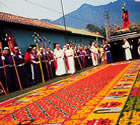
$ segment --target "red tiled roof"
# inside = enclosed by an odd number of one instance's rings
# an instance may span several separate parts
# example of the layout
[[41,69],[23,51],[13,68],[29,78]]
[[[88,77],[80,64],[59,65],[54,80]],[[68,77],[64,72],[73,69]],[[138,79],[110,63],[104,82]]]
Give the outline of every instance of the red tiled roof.
[[[13,23],[28,25],[32,26],[45,28],[50,29],[52,29],[60,31],[65,31],[65,30],[64,26],[57,25],[41,21],[38,19],[27,18],[19,16],[16,16],[11,14],[0,12],[0,21],[8,22]],[[74,34],[87,35],[85,36],[99,37],[103,38],[103,36],[95,34],[95,33],[84,30],[83,30],[72,28],[69,27],[67,30],[67,31],[72,33]],[[79,32],[72,32],[74,31],[70,29],[75,29],[77,31]],[[82,30],[82,34],[81,32]]]
[[34,19],[28,18],[17,16],[11,14],[0,12],[0,20],[2,21],[14,23],[28,25],[40,27],[50,29],[63,30],[64,32],[64,28],[59,27],[53,24],[52,24],[45,22],[41,21],[38,19]]

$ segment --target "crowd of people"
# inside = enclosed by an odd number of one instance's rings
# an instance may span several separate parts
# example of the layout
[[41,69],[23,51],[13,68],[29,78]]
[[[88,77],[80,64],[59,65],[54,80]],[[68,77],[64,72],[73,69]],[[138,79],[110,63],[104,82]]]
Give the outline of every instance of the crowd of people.
[[[88,67],[93,66],[97,66],[101,64],[112,63],[113,61],[110,49],[111,49],[111,46],[104,40],[103,39],[103,44],[99,48],[96,42],[93,42],[91,46],[79,46],[77,47],[72,44],[67,44],[61,49],[60,45],[58,43],[56,46],[53,52],[52,49],[48,48],[47,49],[41,48],[40,47],[39,52],[36,47],[33,47],[29,46],[25,55],[22,54],[18,46],[14,47],[14,52],[11,53],[8,47],[5,47],[3,53],[0,53],[1,56],[0,61],[0,81],[6,90],[10,92],[15,91],[20,89],[19,81],[17,75],[14,65],[15,66],[16,63],[16,67],[18,72],[22,87],[25,88],[30,86],[36,83],[38,83],[42,82],[42,77],[46,81],[50,79],[52,79],[57,76],[61,76],[67,74],[73,74],[78,70]],[[132,59],[131,53],[129,50],[130,46],[126,39],[125,41],[124,39],[124,44],[122,47],[126,49],[126,58],[127,60]],[[15,65],[13,61],[12,57],[14,56]],[[5,68],[5,72],[7,73],[4,73],[4,67]],[[5,65],[3,65],[3,60],[4,62]],[[41,61],[39,59],[40,57]],[[42,71],[41,69],[42,66]],[[7,80],[7,85],[6,83]]]

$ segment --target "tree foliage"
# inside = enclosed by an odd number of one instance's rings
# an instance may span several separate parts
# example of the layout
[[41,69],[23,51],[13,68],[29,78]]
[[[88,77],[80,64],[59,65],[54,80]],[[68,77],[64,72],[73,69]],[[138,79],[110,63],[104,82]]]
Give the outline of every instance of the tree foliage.
[[101,32],[99,33],[105,37],[106,35],[105,28],[102,26],[101,28],[92,24],[87,24],[86,27],[86,29],[92,32]]

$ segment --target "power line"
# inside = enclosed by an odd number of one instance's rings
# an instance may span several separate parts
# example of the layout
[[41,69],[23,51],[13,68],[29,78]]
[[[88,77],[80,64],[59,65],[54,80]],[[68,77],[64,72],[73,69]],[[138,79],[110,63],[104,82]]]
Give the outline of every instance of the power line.
[[[24,0],[27,2],[40,7],[54,12],[58,14],[62,15],[62,12],[58,11],[55,10],[41,5],[30,1],[28,0]],[[87,22],[88,24],[88,22],[92,24],[94,22],[90,22],[86,20],[73,16],[68,15],[70,16],[69,17],[79,20],[84,21],[82,22]]]
[[41,5],[30,1],[29,0],[25,0],[25,1],[37,6],[41,7],[42,8],[47,9],[59,14],[63,14],[60,12],[47,7]]
[[2,2],[0,0],[0,3],[12,12],[16,14],[17,15],[18,15],[15,11],[10,8]]
[[65,37],[67,43],[68,41],[68,36],[66,30],[67,32],[66,25],[65,16],[64,11],[63,2],[64,1],[60,0],[61,4],[61,6],[63,17],[64,24],[65,30]]

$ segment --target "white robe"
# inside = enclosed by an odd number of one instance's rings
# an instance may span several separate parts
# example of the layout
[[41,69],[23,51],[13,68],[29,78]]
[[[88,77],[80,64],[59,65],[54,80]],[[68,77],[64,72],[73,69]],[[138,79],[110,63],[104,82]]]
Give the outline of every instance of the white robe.
[[74,74],[75,72],[75,66],[74,57],[74,53],[72,49],[70,48],[71,49],[66,49],[64,52],[66,57],[66,61],[68,61],[67,64],[68,66],[66,67],[70,68],[66,70],[68,70],[68,73]]
[[93,66],[97,66],[98,64],[98,49],[92,45],[90,49],[92,53],[91,54],[92,58]]
[[125,47],[125,52],[126,60],[128,60],[132,59],[132,55],[130,49],[130,45],[128,41],[127,40],[123,46],[124,49]]
[[65,63],[63,57],[64,59],[64,54],[62,50],[60,49],[61,50],[56,50],[55,48],[54,53],[54,57],[57,65],[56,72],[57,77],[58,76],[66,74],[66,70]]

